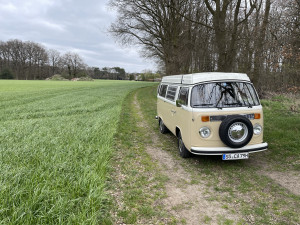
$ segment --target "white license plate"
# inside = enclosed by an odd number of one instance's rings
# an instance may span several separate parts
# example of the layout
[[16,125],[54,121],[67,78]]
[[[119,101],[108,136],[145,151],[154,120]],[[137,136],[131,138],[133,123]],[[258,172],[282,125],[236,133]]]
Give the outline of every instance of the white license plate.
[[223,154],[222,157],[223,160],[233,160],[244,159],[248,159],[249,157],[249,153],[231,153],[229,154]]

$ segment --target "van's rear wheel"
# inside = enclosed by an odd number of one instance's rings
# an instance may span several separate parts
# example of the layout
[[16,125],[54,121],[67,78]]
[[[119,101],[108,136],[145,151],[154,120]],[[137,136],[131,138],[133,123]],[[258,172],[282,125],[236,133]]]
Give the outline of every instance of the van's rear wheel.
[[168,129],[164,124],[162,120],[163,119],[159,119],[159,129],[162,134],[164,134],[168,132]]
[[182,138],[180,131],[178,134],[178,147],[179,153],[182,158],[187,158],[191,156],[191,154],[185,146],[183,141]]

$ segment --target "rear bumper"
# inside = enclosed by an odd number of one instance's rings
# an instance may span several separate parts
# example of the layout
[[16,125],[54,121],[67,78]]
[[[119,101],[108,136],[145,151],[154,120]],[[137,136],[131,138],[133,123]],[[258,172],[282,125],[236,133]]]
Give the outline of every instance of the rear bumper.
[[268,149],[268,144],[266,143],[260,143],[262,144],[248,145],[241,148],[220,147],[191,147],[191,153],[198,155],[220,155],[228,153],[236,153],[247,152],[251,153],[263,151]]

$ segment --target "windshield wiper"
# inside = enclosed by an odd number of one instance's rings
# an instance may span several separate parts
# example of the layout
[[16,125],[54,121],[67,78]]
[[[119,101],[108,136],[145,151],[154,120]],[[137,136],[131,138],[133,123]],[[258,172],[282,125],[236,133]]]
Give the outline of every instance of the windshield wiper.
[[237,105],[242,106],[244,104],[240,103],[227,103],[223,105]]
[[214,104],[194,104],[193,106],[197,107],[198,106],[210,106]]
[[248,107],[248,108],[252,108],[253,107],[249,102]]
[[216,108],[221,110],[223,107],[220,107],[218,106],[219,102],[215,105]]

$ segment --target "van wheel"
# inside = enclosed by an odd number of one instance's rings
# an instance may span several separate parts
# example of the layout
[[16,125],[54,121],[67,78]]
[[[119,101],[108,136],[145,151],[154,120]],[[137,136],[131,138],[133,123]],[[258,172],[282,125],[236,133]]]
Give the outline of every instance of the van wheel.
[[179,153],[182,158],[187,158],[191,156],[191,154],[185,146],[181,136],[181,134],[179,131],[178,136],[178,147]]
[[168,132],[168,129],[164,124],[162,120],[163,119],[159,119],[159,129],[162,134],[164,134]]

